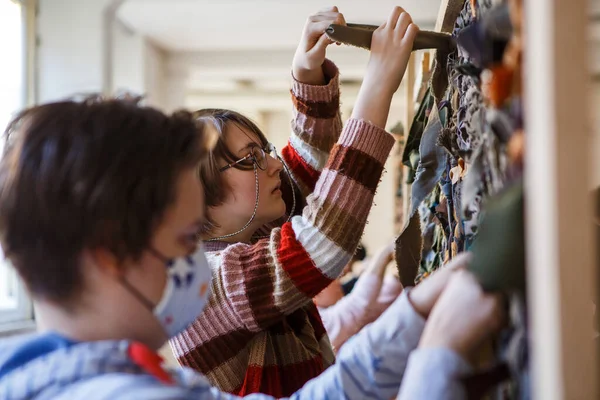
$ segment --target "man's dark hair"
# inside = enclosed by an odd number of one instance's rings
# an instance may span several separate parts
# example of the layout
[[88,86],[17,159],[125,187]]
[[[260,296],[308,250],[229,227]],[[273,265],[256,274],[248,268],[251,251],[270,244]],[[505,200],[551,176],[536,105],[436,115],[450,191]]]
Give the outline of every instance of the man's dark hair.
[[196,167],[206,151],[205,134],[189,113],[181,112],[168,116],[155,109],[139,106],[130,101],[90,99],[82,102],[68,101],[37,106],[21,112],[7,127],[4,155],[0,163],[0,242],[5,254],[34,295],[57,302],[66,302],[79,291],[81,276],[80,256],[85,249],[104,248],[110,251],[121,261],[129,258],[138,259],[149,244],[153,233],[175,196],[175,183],[181,171],[188,167]]
[[359,243],[354,254],[353,259],[355,261],[362,261],[366,258],[367,254],[367,252],[365,246],[361,243]]

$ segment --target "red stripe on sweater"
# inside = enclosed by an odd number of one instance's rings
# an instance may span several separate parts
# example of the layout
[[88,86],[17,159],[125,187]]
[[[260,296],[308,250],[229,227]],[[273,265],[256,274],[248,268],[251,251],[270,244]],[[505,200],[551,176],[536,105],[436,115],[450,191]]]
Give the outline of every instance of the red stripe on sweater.
[[282,155],[288,166],[292,171],[294,176],[302,180],[307,187],[312,191],[315,187],[321,173],[313,168],[302,159],[289,143],[282,150]]
[[243,396],[254,393],[263,393],[278,398],[290,396],[304,385],[309,380],[321,374],[325,370],[321,356],[314,357],[316,358],[299,363],[283,366],[249,366],[246,372],[243,385],[233,393],[239,396]]
[[302,245],[296,238],[296,234],[292,227],[291,222],[286,222],[281,229],[281,237],[277,253],[277,257],[283,269],[294,283],[297,288],[310,298],[315,296],[331,283],[332,280],[321,272],[315,265],[313,261]]

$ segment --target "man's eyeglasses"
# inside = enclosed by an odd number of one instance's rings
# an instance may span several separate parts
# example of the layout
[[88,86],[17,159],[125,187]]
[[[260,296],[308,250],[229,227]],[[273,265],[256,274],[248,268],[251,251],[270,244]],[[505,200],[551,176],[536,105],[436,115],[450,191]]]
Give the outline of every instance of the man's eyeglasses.
[[252,167],[252,163],[257,167],[262,170],[266,170],[268,165],[267,154],[271,156],[274,159],[278,159],[276,149],[274,145],[269,142],[264,148],[256,147],[252,148],[252,149],[248,155],[219,169],[220,173],[230,168],[234,167],[238,165],[243,166],[247,168]]

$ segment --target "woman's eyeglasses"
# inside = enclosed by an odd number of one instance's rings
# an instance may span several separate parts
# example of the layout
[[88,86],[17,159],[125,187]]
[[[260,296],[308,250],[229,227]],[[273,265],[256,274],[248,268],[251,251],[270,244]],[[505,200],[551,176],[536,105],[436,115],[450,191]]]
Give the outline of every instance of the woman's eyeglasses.
[[269,142],[264,148],[256,147],[252,148],[252,149],[248,155],[219,169],[220,173],[230,168],[234,167],[238,165],[242,165],[249,168],[253,164],[257,167],[262,170],[266,170],[268,165],[267,154],[274,159],[278,159],[276,149],[274,145]]

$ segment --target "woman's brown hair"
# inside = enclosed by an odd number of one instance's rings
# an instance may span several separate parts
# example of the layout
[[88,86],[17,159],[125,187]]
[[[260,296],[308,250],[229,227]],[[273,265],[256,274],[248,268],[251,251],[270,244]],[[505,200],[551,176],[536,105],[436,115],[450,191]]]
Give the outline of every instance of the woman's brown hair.
[[[237,112],[224,109],[203,109],[194,112],[194,116],[199,122],[212,125],[216,130],[218,139],[216,144],[212,150],[205,159],[200,168],[200,176],[205,192],[205,203],[207,207],[214,207],[222,204],[229,189],[222,178],[221,167],[225,164],[235,163],[240,157],[232,152],[227,146],[225,142],[228,127],[234,124],[247,133],[255,135],[258,139],[261,147],[266,147],[268,141],[266,137],[257,125],[248,118]],[[203,229],[203,233],[209,232],[214,227],[218,225],[207,216],[206,217],[207,222]],[[252,166],[242,164],[238,164],[233,168],[245,170],[253,170]]]

